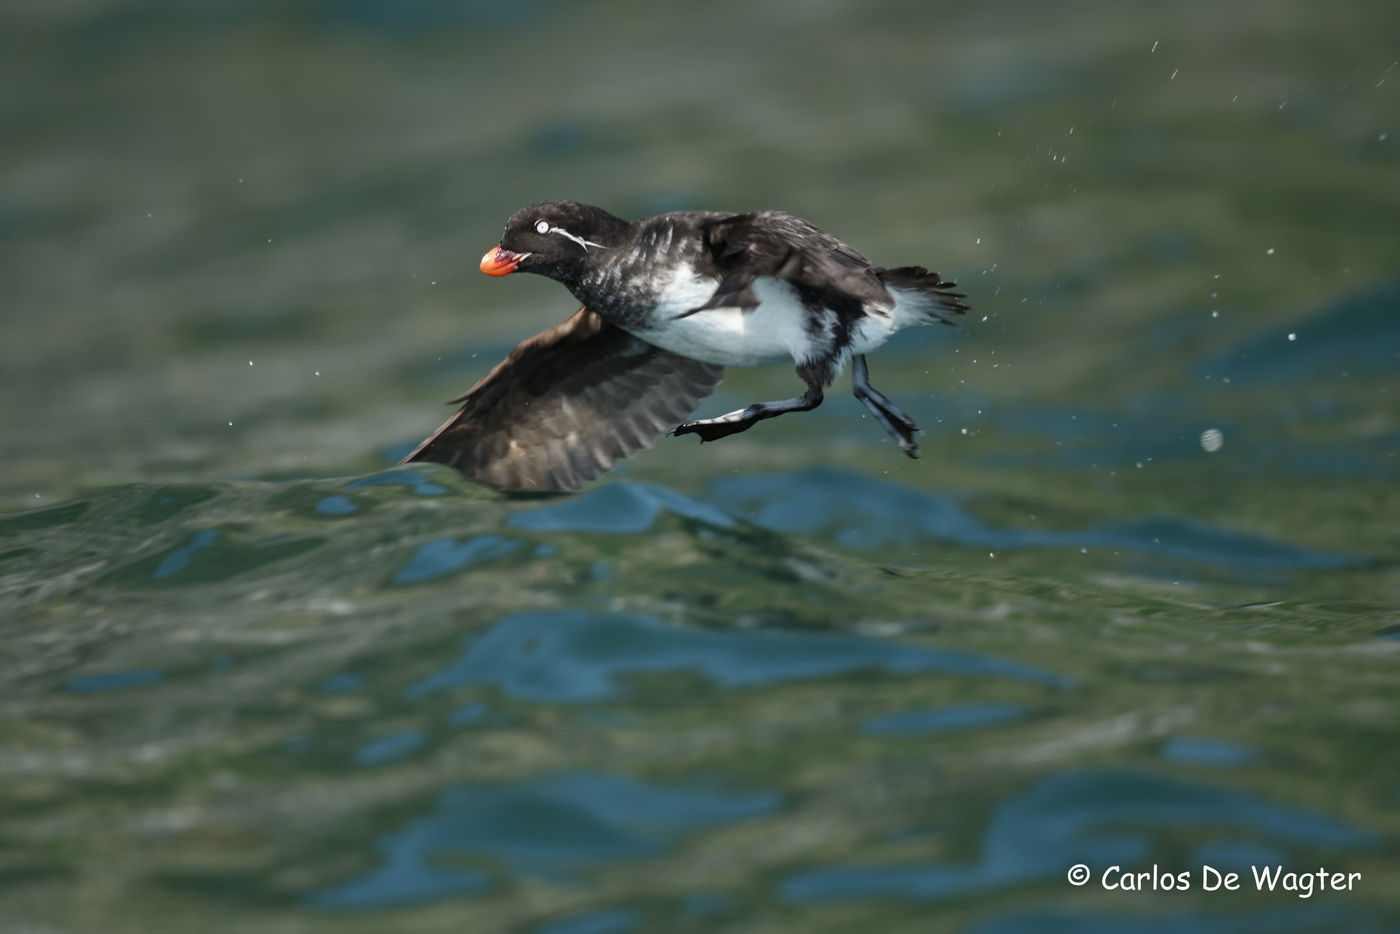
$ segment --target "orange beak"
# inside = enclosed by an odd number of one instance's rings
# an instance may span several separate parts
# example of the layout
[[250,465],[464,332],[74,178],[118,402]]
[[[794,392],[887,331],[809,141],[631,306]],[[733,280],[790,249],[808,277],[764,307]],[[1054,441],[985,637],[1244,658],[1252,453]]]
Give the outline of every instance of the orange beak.
[[505,249],[498,245],[485,254],[480,263],[480,270],[490,276],[503,276],[514,272],[520,264],[529,254],[516,253]]

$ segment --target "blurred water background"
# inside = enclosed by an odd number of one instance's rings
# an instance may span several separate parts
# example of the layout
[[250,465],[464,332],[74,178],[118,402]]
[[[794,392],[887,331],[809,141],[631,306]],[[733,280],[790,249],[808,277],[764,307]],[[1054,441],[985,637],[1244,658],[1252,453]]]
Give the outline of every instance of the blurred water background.
[[[954,931],[1380,931],[1400,926],[1400,495],[1400,7],[1392,3],[634,3],[207,0],[181,3],[9,0],[0,14],[0,839],[0,930],[31,932],[313,932]],[[442,469],[391,467],[513,343],[575,310],[563,288],[533,276],[489,281],[475,267],[514,209],[540,198],[582,199],[631,217],[679,208],[785,209],[813,219],[884,265],[926,264],[960,280],[974,309],[962,326],[904,334],[871,360],[875,382],[926,428],[922,461],[908,462],[843,388],[822,407],[708,446],[672,438],[576,496],[503,498]],[[1362,872],[1353,892],[1201,892],[1200,865]],[[789,368],[732,371],[704,415],[792,392]],[[1111,865],[1194,874],[1190,892],[1105,892],[1097,876]],[[1075,862],[1095,871],[1083,889],[1064,881]]]

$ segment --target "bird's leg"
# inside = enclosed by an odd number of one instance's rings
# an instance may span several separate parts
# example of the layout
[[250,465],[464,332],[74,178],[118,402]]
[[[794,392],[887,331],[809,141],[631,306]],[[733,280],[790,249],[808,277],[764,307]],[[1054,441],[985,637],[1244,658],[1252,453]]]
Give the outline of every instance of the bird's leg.
[[808,411],[816,408],[823,400],[823,390],[819,387],[811,387],[802,396],[778,401],[756,403],[718,417],[684,422],[670,431],[669,435],[697,434],[703,442],[712,441],[747,430],[760,420],[771,418],[793,411]]
[[784,400],[756,403],[718,417],[684,422],[670,431],[669,435],[697,434],[703,442],[712,441],[747,430],[759,421],[795,411],[809,411],[819,406],[823,400],[823,376],[826,383],[830,383],[829,367],[822,365],[804,365],[798,367],[798,374],[808,383],[808,389],[802,396]]
[[919,430],[916,424],[879,391],[870,384],[867,364],[864,355],[855,355],[853,359],[852,377],[854,394],[868,409],[899,444],[902,451],[911,458],[917,458],[917,445],[914,440],[914,433]]

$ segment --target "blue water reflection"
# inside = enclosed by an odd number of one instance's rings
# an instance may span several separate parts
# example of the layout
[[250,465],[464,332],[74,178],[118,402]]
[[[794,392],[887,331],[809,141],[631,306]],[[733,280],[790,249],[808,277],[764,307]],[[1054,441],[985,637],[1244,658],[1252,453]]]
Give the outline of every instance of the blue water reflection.
[[1393,373],[1400,358],[1400,281],[1391,281],[1336,299],[1307,318],[1266,329],[1199,361],[1194,368],[1199,375],[1229,376],[1233,383],[1247,385],[1315,381],[1325,385],[1345,372],[1358,375],[1364,372]]
[[424,745],[425,737],[420,730],[402,730],[377,737],[361,745],[354,754],[354,760],[357,765],[367,766],[380,765],[403,759]]
[[1193,850],[1188,863],[1191,867],[1207,865],[1225,872],[1234,871],[1243,875],[1252,867],[1279,865],[1285,862],[1286,855],[1282,850],[1258,842],[1238,839],[1220,839],[1204,843]]
[[[496,870],[524,876],[563,878],[598,862],[633,859],[655,854],[683,835],[710,826],[756,818],[778,809],[783,797],[776,791],[736,792],[698,781],[679,786],[657,785],[610,773],[570,772],[495,783],[463,785],[441,792],[431,813],[382,838],[377,844],[382,864],[359,878],[307,895],[307,904],[324,908],[370,908],[482,891],[491,885]],[[470,858],[495,868],[492,872],[439,868],[434,861],[449,857],[459,861]]]
[[74,678],[66,682],[66,690],[76,693],[95,693],[147,685],[157,683],[164,679],[164,672],[158,669],[130,669],[95,673]]
[[636,533],[650,529],[662,513],[669,512],[687,519],[722,527],[732,526],[732,519],[721,510],[672,490],[655,485],[614,481],[597,487],[558,503],[518,513],[508,520],[507,526],[529,530],[622,533]]
[[196,531],[188,544],[167,554],[155,570],[153,575],[155,579],[165,579],[187,568],[198,551],[211,547],[218,541],[219,533],[213,530]]
[[1212,766],[1232,766],[1249,764],[1257,760],[1255,752],[1247,747],[1226,741],[1211,738],[1182,736],[1169,739],[1162,747],[1161,754],[1164,759],[1181,763]]
[[353,514],[358,508],[352,499],[343,495],[337,494],[324,497],[317,502],[314,508],[317,513],[324,515],[337,516]]
[[376,486],[405,486],[415,495],[434,496],[446,493],[446,488],[431,481],[425,473],[407,469],[398,469],[385,471],[344,484],[346,489],[361,489]]
[[1117,549],[1168,556],[1213,564],[1284,569],[1326,569],[1356,564],[1364,560],[1353,556],[1323,552],[1234,532],[1192,520],[1163,516],[1107,522],[1078,531],[1046,531],[1030,528],[998,528],[979,520],[947,497],[834,468],[818,467],[794,472],[727,478],[713,484],[714,496],[764,527],[793,534],[827,534],[843,545],[864,548],[946,541],[987,550],[1043,547]]
[[381,856],[381,865],[366,875],[346,883],[311,893],[304,900],[309,907],[338,910],[384,908],[482,892],[490,888],[491,880],[487,874],[468,869],[448,868],[433,865],[430,853],[436,849],[436,840],[431,825],[414,825],[397,834],[384,837],[376,844]]
[[533,929],[533,934],[623,934],[637,929],[640,916],[632,909],[620,908],[596,911],[544,923]]
[[521,542],[492,534],[486,534],[458,542],[452,538],[439,539],[420,546],[408,562],[394,575],[393,582],[400,584],[419,583],[439,578],[474,565],[502,556],[521,547]]
[[474,701],[453,709],[449,715],[448,722],[451,727],[457,728],[479,724],[487,721],[490,714],[490,709],[484,702]]
[[1373,926],[1378,920],[1374,913],[1337,903],[1327,903],[1285,907],[1248,914],[1191,912],[1166,915],[1070,913],[1032,911],[988,919],[966,929],[967,934],[1121,934],[1127,930],[1141,934],[1315,934],[1330,934],[1341,931],[1383,930]]
[[358,674],[350,673],[342,673],[324,678],[317,686],[321,692],[329,694],[340,694],[357,692],[364,688],[364,677]]
[[617,677],[629,674],[684,670],[695,671],[724,686],[749,686],[877,669],[898,675],[932,670],[955,675],[1006,677],[1053,687],[1067,687],[1073,682],[1059,674],[978,653],[930,648],[841,633],[767,630],[717,631],[671,625],[649,616],[560,611],[509,615],[482,634],[466,637],[464,656],[405,689],[405,697],[416,700],[437,691],[472,685],[494,685],[509,697],[542,702],[576,702],[603,699],[619,692]]
[[1009,703],[979,703],[904,711],[869,718],[862,726],[862,733],[873,736],[898,736],[927,735],[968,730],[1018,721],[1025,717],[1027,709],[1024,705]]
[[1184,783],[1136,771],[1102,770],[1065,773],[1049,777],[997,807],[983,836],[979,861],[969,864],[884,864],[856,863],[827,866],[793,874],[780,884],[780,893],[789,900],[814,901],[892,897],[923,900],[952,898],[1050,880],[1063,875],[1067,867],[1079,862],[1102,870],[1115,864],[1131,867],[1145,859],[1152,851],[1151,828],[1191,826],[1257,834],[1281,845],[1342,850],[1358,848],[1372,841],[1368,835],[1315,812],[1273,804],[1229,788]]

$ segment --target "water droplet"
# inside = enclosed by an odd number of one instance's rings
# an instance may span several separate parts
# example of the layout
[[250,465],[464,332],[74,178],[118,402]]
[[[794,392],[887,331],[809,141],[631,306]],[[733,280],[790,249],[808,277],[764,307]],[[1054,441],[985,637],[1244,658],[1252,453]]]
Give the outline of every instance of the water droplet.
[[1297,340],[1297,336],[1295,332],[1290,332],[1287,336],[1288,341],[1292,342]]
[[1275,253],[1275,248],[1269,248],[1265,251],[1267,255],[1274,255]]

